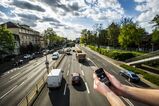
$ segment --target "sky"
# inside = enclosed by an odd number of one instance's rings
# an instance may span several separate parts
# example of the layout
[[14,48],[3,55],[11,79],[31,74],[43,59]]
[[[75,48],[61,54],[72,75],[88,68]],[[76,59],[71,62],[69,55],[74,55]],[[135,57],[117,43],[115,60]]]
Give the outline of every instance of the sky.
[[103,24],[103,28],[105,28],[113,22],[119,23],[122,18],[124,17],[128,17],[133,18],[133,21],[138,23],[141,27],[145,28],[147,32],[151,33],[153,28],[152,29],[152,25],[151,21],[156,14],[159,14],[159,0],[0,0],[0,24],[9,21],[28,25],[32,28],[42,33],[49,27],[53,28],[54,31],[59,35],[73,40],[74,39],[80,37],[80,33],[82,29],[86,29],[93,30],[93,26],[96,24]]

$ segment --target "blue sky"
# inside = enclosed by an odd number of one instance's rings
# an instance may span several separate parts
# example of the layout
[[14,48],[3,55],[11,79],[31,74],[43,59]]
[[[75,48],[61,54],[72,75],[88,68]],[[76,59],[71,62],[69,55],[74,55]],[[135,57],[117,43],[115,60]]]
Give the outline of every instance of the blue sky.
[[19,23],[26,24],[39,31],[42,33],[47,27],[51,27],[60,35],[66,37],[70,39],[74,39],[81,36],[80,35],[81,30],[86,28],[92,30],[93,30],[92,26],[97,23],[101,23],[103,24],[103,28],[105,28],[113,22],[120,22],[123,16],[124,17],[132,17],[135,22],[138,22],[141,27],[145,28],[147,32],[151,32],[152,30],[152,25],[149,23],[156,14],[159,14],[159,1],[157,0],[1,0],[0,3],[0,23],[3,23],[9,21],[17,22]]

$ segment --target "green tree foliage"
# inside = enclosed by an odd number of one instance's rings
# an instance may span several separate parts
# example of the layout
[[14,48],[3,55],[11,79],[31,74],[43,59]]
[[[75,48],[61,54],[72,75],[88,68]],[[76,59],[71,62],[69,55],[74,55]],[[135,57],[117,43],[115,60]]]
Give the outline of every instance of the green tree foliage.
[[159,29],[155,29],[152,34],[152,42],[154,43],[158,43],[159,45]]
[[142,37],[145,33],[145,30],[143,28],[137,27],[137,25],[136,24],[128,23],[129,24],[124,24],[121,28],[119,37],[118,38],[120,44],[123,48],[127,48],[133,45],[135,45],[139,47],[139,46],[141,42]]
[[157,15],[153,18],[152,22],[156,24],[154,26],[158,28],[159,28],[159,15]]
[[0,51],[3,55],[3,53],[7,54],[5,53],[10,54],[14,51],[15,46],[15,42],[14,44],[15,40],[13,34],[5,28],[4,27],[0,27]]
[[108,33],[107,31],[108,35],[108,38],[106,39],[109,39],[109,45],[113,46],[117,46],[118,44],[118,37],[120,33],[120,26],[116,24],[114,22],[110,24],[107,29]]
[[[64,38],[57,35],[55,31],[51,28],[46,28],[48,29],[44,31],[45,44],[48,45],[48,43],[49,43],[49,47],[53,48],[52,47],[55,45],[53,44],[60,45],[64,42]],[[48,42],[48,41],[49,41],[49,42]]]

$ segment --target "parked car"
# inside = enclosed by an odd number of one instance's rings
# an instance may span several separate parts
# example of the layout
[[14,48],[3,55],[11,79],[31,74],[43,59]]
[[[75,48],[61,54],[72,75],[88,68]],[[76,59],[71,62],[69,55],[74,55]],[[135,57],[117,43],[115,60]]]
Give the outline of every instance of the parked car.
[[57,60],[59,57],[59,53],[58,52],[54,52],[52,55],[52,60]]
[[53,88],[60,87],[62,82],[62,76],[63,78],[62,71],[61,69],[52,69],[50,73],[48,74],[47,79],[47,87],[49,88]]
[[18,66],[22,65],[24,62],[24,60],[23,59],[19,59],[17,60],[12,64],[16,67],[17,66]]
[[77,85],[81,84],[81,78],[79,73],[73,73],[71,74],[72,78],[72,85]]
[[119,74],[124,77],[128,79],[128,81],[133,82],[139,82],[140,80],[140,79],[134,72],[130,71],[120,71],[120,73]]
[[31,59],[31,55],[30,54],[26,54],[22,57],[25,59]]

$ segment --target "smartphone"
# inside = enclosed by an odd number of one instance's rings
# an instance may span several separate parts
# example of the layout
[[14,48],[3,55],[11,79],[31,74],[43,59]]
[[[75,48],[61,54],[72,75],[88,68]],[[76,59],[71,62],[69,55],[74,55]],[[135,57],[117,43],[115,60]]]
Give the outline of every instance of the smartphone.
[[95,71],[95,72],[100,81],[104,83],[105,85],[110,86],[111,84],[108,78],[103,69],[104,68],[100,68]]

